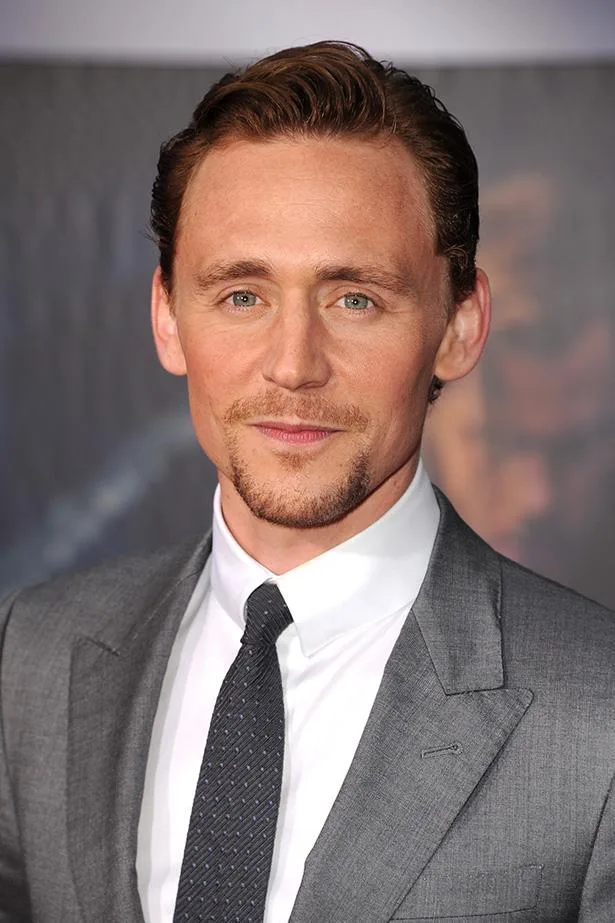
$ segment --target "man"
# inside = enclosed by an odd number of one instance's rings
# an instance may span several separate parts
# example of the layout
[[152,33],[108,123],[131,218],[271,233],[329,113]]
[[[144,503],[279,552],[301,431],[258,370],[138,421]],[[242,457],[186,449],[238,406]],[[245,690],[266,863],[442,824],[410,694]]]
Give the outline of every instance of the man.
[[445,498],[432,488],[418,458],[426,409],[443,384],[468,374],[480,356],[489,325],[488,280],[474,265],[478,230],[476,163],[462,129],[422,83],[348,45],[321,43],[279,53],[223,80],[203,98],[189,127],[163,147],[153,197],[152,222],[161,253],[151,292],[154,338],[164,368],[187,379],[194,430],[219,473],[212,535],[198,547],[110,565],[17,594],[5,604],[2,687],[3,748],[0,766],[0,921],[249,921],[332,923],[419,920],[612,921],[615,917],[615,824],[610,789],[615,760],[615,625],[608,611],[501,558],[460,521]]

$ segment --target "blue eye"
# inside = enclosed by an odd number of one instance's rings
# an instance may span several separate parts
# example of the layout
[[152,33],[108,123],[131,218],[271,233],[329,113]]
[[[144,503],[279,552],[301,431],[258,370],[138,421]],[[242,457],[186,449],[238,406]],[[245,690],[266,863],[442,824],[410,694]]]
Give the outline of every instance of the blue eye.
[[368,309],[372,303],[371,299],[364,295],[359,293],[347,293],[343,298],[344,307],[354,310],[360,311]]
[[235,291],[230,297],[233,305],[239,307],[250,307],[256,305],[257,301],[257,296],[253,293],[249,291]]

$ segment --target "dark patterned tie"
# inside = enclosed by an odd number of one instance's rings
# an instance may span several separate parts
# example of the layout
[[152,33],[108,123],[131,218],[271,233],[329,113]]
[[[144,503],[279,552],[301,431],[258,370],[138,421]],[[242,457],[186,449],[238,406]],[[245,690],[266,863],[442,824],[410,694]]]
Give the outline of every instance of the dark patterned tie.
[[217,923],[257,923],[263,920],[279,804],[283,764],[284,736],[284,707],[280,671],[275,644],[280,634],[293,620],[277,586],[265,582],[247,598],[246,625],[239,652],[224,679],[215,706],[196,790],[187,837],[174,915],[174,923],[213,921]]

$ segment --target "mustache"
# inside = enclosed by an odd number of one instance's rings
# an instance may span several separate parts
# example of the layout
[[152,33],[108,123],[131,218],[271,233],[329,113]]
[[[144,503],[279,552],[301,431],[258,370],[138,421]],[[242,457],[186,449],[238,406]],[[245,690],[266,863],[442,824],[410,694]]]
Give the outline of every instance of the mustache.
[[305,396],[292,397],[280,394],[270,393],[235,400],[224,414],[224,422],[229,425],[248,421],[255,418],[286,418],[293,417],[327,426],[362,432],[366,430],[369,422],[368,418],[358,405],[352,404],[338,405],[321,397]]

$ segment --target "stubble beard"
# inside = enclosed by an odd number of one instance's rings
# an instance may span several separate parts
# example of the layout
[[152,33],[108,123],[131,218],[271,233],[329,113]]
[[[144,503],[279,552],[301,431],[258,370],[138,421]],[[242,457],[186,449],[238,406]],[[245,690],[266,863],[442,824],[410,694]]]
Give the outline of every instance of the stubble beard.
[[[306,490],[299,485],[293,488],[284,487],[284,479],[280,478],[280,488],[276,490],[259,483],[257,478],[250,473],[246,464],[239,458],[236,450],[230,450],[231,479],[237,492],[255,517],[273,524],[294,529],[315,529],[331,525],[339,521],[361,504],[369,494],[371,481],[367,456],[364,452],[354,458],[350,470],[339,482],[323,488],[318,495],[309,495],[309,473],[306,473]],[[289,454],[278,457],[282,465],[296,472],[302,460]]]

